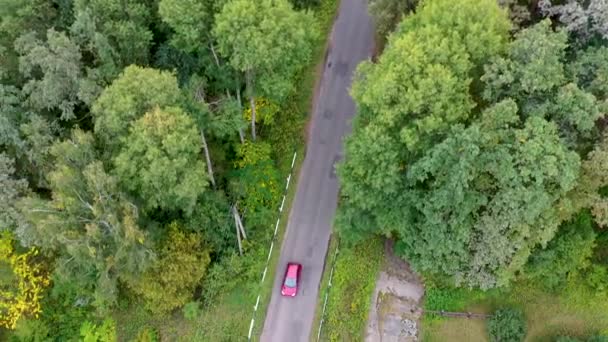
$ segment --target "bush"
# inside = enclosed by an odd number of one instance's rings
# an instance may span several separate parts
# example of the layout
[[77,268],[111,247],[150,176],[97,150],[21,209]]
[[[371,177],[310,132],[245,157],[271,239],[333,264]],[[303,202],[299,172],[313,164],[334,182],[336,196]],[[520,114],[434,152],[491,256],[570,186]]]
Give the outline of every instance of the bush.
[[158,334],[156,330],[152,328],[146,327],[139,332],[137,336],[132,342],[155,342],[159,341]]
[[488,321],[488,330],[490,341],[503,342],[516,342],[523,341],[526,335],[527,325],[524,315],[521,311],[513,309],[499,309]]
[[192,321],[196,319],[200,316],[200,303],[196,301],[192,301],[184,305],[184,306],[182,310],[185,319]]
[[367,319],[371,303],[371,299],[375,286],[378,273],[382,265],[384,252],[382,241],[378,239],[365,241],[351,248],[342,248],[339,253],[336,262],[332,281],[333,285],[329,290],[329,296],[327,310],[327,324],[324,328],[330,341],[352,341],[359,340],[362,335]]

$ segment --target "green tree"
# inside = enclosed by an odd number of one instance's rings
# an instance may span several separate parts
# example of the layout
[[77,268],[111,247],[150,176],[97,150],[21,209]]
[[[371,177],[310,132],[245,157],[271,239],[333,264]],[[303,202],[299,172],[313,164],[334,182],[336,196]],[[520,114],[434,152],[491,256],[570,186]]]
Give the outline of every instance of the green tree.
[[[47,43],[40,42],[33,33],[23,35],[15,43],[16,51],[20,54],[19,63],[19,71],[29,79],[22,90],[27,97],[29,105],[36,111],[51,110],[59,110],[61,120],[70,120],[76,117],[75,108],[81,104],[89,105],[97,96],[101,89],[96,85],[95,81],[89,78],[83,70],[82,57],[78,46],[63,33],[50,29],[47,33]],[[39,79],[35,76],[39,74],[43,75]]]
[[520,310],[512,309],[500,309],[494,313],[494,314],[487,322],[489,336],[491,342],[519,342],[524,341],[527,331],[527,323],[523,314]]
[[403,218],[393,224],[400,238],[398,250],[420,270],[451,275],[457,282],[484,288],[507,285],[517,271],[521,270],[535,245],[545,244],[553,237],[560,222],[558,204],[575,185],[579,169],[579,157],[574,153],[567,150],[558,137],[555,125],[537,117],[531,118],[521,125],[517,116],[517,109],[513,101],[505,101],[485,111],[481,121],[465,129],[455,129],[452,135],[428,151],[424,157],[411,166],[407,174],[408,186],[403,194]]
[[118,56],[117,64],[123,67],[132,64],[136,64],[145,65],[148,60],[150,47],[152,43],[153,35],[149,27],[151,23],[152,15],[150,9],[155,7],[155,1],[143,0],[74,0],[73,8],[77,19],[83,12],[87,13],[93,25],[98,28],[99,32],[105,36],[116,51]]
[[405,15],[414,10],[418,3],[418,0],[369,0],[369,7],[370,13],[373,17],[377,36],[382,40],[385,40],[388,35],[393,31]]
[[[471,87],[471,78],[482,65],[475,65],[503,50],[509,26],[507,18],[494,1],[450,1],[441,0],[427,2],[419,7],[416,13],[407,17],[390,37],[388,45],[377,64],[364,63],[358,68],[352,90],[358,112],[353,124],[353,133],[345,142],[345,161],[338,168],[341,183],[342,201],[336,220],[337,229],[343,232],[346,239],[356,239],[368,233],[384,229],[401,220],[403,213],[386,203],[396,203],[405,186],[405,173],[412,163],[422,155],[424,151],[446,136],[454,124],[467,121],[475,105],[469,91]],[[476,45],[481,41],[485,42],[483,49]]]
[[568,65],[567,69],[570,76],[578,85],[582,89],[591,93],[601,99],[605,99],[608,95],[608,47],[595,47],[591,46],[577,54],[573,62]]
[[271,219],[269,217],[280,198],[280,192],[278,172],[271,157],[271,149],[269,145],[261,142],[257,143],[247,142],[238,146],[237,155],[237,159],[235,163],[236,169],[231,184],[231,189],[243,212],[243,216],[247,221],[248,225],[257,227],[267,223]]
[[89,321],[85,321],[82,325],[80,330],[80,334],[83,342],[113,342],[117,340],[116,333],[116,322],[110,318],[106,318],[100,326]]
[[13,229],[22,223],[23,219],[16,205],[17,201],[28,193],[27,183],[25,180],[15,178],[15,174],[14,161],[5,154],[0,152],[0,231],[7,229]]
[[478,67],[486,63],[490,58],[505,50],[509,30],[511,26],[505,11],[498,6],[496,1],[480,0],[460,0],[456,2],[448,0],[434,0],[423,2],[417,9],[415,15],[408,16],[397,29],[401,33],[418,31],[421,27],[435,26],[440,32],[442,37],[449,37],[449,41],[464,46],[471,62]]
[[105,172],[101,162],[97,161],[91,134],[75,130],[70,139],[56,144],[52,147],[51,152],[56,162],[55,167],[48,176],[53,198],[49,201],[32,197],[24,199],[21,204],[23,214],[30,223],[20,232],[21,242],[40,246],[45,253],[57,255],[57,261],[54,273],[59,280],[78,284],[83,291],[92,291],[96,307],[101,310],[106,309],[115,302],[118,292],[118,279],[125,280],[136,276],[144,271],[154,257],[154,252],[149,248],[146,234],[137,226],[138,208],[120,193],[116,179]]
[[157,107],[133,123],[129,135],[124,138],[123,147],[114,160],[115,170],[124,187],[139,197],[145,204],[147,209],[152,210],[158,208],[177,211],[182,210],[188,215],[192,213],[197,200],[198,196],[204,192],[208,184],[208,178],[205,164],[200,160],[201,146],[195,122],[179,108],[173,107],[168,107],[161,110]]
[[114,82],[103,91],[91,108],[95,118],[95,133],[108,148],[115,149],[120,146],[121,139],[128,134],[129,123],[139,118],[156,107],[179,106],[182,101],[182,96],[174,75],[170,73],[136,66],[128,66]]
[[45,0],[2,0],[0,3],[0,58],[2,66],[6,68],[7,78],[16,82],[20,81],[18,73],[18,55],[13,49],[15,40],[21,35],[32,31],[40,34],[44,32],[53,25],[57,13],[51,1]]
[[142,275],[129,283],[132,290],[142,297],[146,303],[146,307],[154,313],[166,313],[191,301],[195,288],[200,282],[210,262],[209,251],[203,246],[200,235],[183,232],[177,223],[172,223],[169,227],[167,237],[160,246],[159,257],[152,267]]
[[541,116],[555,122],[560,129],[560,134],[572,147],[580,149],[584,142],[597,137],[596,121],[603,115],[600,103],[592,93],[587,92],[584,88],[589,88],[589,71],[601,70],[602,58],[594,58],[593,53],[585,56],[592,59],[584,62],[575,62],[569,73],[566,62],[567,36],[563,31],[554,32],[548,19],[518,33],[515,39],[510,45],[508,56],[495,58],[486,68],[486,72],[482,79],[485,83],[484,96],[486,100],[494,102],[508,97],[516,100],[521,110],[522,117]]
[[580,272],[590,266],[590,259],[593,254],[593,250],[596,244],[595,241],[596,235],[594,231],[592,218],[588,212],[582,212],[573,220],[561,226],[555,238],[543,249],[539,248],[533,252],[526,268],[526,273],[528,277],[550,289],[554,289],[581,274]]
[[228,59],[232,67],[245,74],[249,98],[252,109],[252,139],[256,139],[255,122],[255,97],[259,95],[278,100],[284,98],[293,88],[293,76],[311,56],[314,41],[317,35],[315,28],[314,18],[308,13],[294,11],[287,0],[235,0],[225,4],[221,12],[217,15],[213,32],[219,44],[219,52]]
[[213,17],[221,8],[220,4],[224,3],[224,0],[160,0],[159,5],[159,13],[163,21],[167,23],[175,32],[171,42],[177,47],[188,52],[193,52],[200,49],[200,46],[213,48],[211,38],[211,31],[213,23]]

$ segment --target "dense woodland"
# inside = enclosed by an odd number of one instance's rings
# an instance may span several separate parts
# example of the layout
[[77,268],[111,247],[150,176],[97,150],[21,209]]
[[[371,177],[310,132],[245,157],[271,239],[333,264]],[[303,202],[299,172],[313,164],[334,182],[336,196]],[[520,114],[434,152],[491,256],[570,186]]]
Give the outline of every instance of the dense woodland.
[[[343,240],[355,242],[373,235],[383,235],[397,240],[395,251],[428,278],[439,279],[454,286],[485,289],[509,287],[514,282],[526,279],[555,292],[570,283],[582,284],[601,301],[608,295],[608,197],[608,141],[605,118],[608,108],[608,7],[605,1],[544,1],[434,0],[422,1],[416,8],[399,1],[376,0],[371,2],[381,35],[390,30],[384,50],[375,62],[366,62],[359,66],[351,92],[358,109],[352,134],[346,141],[345,161],[339,167],[342,195],[336,226]],[[409,13],[401,22],[385,13],[394,13],[399,4],[401,13]]]
[[[135,302],[160,318],[189,303],[190,311],[198,309],[195,299],[208,306],[247,270],[248,251],[256,251],[256,241],[268,236],[282,189],[282,158],[291,160],[300,127],[285,111],[285,104],[296,89],[296,77],[304,65],[310,62],[320,34],[313,11],[318,1],[256,0],[0,0],[0,295],[0,337],[20,341],[65,341],[83,338],[88,341],[110,341],[116,338],[115,323],[111,318],[114,309]],[[242,221],[247,239],[237,240],[236,215]]]

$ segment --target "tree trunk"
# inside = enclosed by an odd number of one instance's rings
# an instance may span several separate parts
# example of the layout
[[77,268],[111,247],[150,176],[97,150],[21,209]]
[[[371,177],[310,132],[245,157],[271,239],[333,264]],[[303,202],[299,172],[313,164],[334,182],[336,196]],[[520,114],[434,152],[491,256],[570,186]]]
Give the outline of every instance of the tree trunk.
[[220,67],[220,63],[217,55],[214,48],[213,43],[210,43],[210,49],[214,58],[215,62],[218,67]]
[[202,143],[206,160],[208,172],[212,186],[215,190],[216,186],[216,185],[213,172],[212,165],[209,152],[208,147],[204,133],[205,132],[201,129],[200,131]]
[[[242,103],[241,98],[240,91],[238,88],[236,92],[238,106],[239,106],[240,115],[242,115]],[[239,134],[242,145],[243,144],[245,143],[243,128],[239,128]]]
[[240,229],[243,239],[247,239],[247,237],[245,231],[240,215],[236,206],[236,205],[232,208],[234,208],[235,219],[236,218],[238,222],[238,226]]
[[251,75],[251,71],[247,71],[246,75],[247,79],[247,86],[249,94],[249,97],[251,109],[251,120],[252,136],[252,140],[255,141],[256,139],[256,132],[255,125],[256,111],[254,94],[253,87],[253,76]]
[[235,221],[236,234],[237,238],[240,255],[242,256],[243,252],[242,249],[242,245],[239,227],[239,220],[234,206],[232,206],[232,210]]

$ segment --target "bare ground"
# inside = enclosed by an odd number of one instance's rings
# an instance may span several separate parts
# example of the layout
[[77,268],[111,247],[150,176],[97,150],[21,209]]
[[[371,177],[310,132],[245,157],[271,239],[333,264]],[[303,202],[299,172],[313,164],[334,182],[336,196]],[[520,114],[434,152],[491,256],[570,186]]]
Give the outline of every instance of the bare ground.
[[393,241],[387,239],[385,246],[386,261],[376,283],[369,315],[365,340],[369,342],[406,342],[418,340],[420,311],[421,300],[424,294],[424,287],[418,276],[414,273],[406,262],[394,255],[393,250]]

